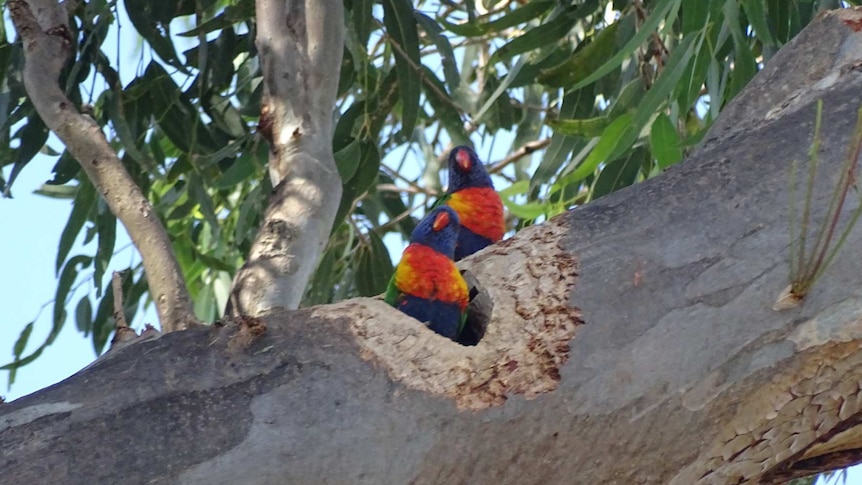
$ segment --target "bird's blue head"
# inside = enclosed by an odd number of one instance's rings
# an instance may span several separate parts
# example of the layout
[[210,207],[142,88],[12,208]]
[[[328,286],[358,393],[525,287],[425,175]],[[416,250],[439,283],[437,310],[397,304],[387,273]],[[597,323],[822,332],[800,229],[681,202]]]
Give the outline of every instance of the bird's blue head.
[[410,242],[422,244],[431,248],[440,253],[442,253],[452,259],[460,227],[458,215],[454,210],[447,206],[440,206],[429,213],[422,219],[411,234]]
[[466,146],[457,146],[451,150],[448,160],[449,178],[449,183],[448,192],[452,193],[465,188],[480,187],[493,187],[491,179],[487,171],[474,150]]

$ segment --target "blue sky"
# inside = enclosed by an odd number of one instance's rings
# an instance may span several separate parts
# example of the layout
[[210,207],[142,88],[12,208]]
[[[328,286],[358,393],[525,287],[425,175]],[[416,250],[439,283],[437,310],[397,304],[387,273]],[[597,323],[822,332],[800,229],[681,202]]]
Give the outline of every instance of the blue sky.
[[[12,360],[12,347],[24,326],[30,321],[37,320],[27,348],[31,351],[44,341],[50,331],[52,318],[52,305],[56,283],[54,270],[58,241],[71,209],[71,201],[51,199],[32,193],[50,177],[54,161],[39,155],[23,172],[13,187],[14,199],[0,199],[0,232],[4,235],[0,240],[0,253],[4,260],[4,278],[0,278],[0,303],[5,310],[0,330],[0,366]],[[21,369],[11,389],[7,389],[7,372],[0,373],[0,395],[13,399],[45,387],[69,376],[89,363],[96,357],[89,339],[79,333],[70,319],[53,345],[47,348],[40,358]]]

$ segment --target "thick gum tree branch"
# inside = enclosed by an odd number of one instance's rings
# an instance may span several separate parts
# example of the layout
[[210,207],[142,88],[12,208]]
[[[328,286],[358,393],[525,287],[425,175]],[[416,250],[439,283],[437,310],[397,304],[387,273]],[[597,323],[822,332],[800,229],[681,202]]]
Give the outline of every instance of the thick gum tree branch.
[[162,329],[167,332],[186,328],[196,323],[187,289],[166,230],[148,201],[125,169],[108,143],[101,129],[94,120],[79,113],[59,87],[59,74],[70,54],[70,37],[65,6],[52,0],[10,0],[7,6],[16,29],[23,41],[25,57],[24,82],[28,95],[43,121],[62,141],[70,152],[79,162],[87,175],[114,213],[125,226],[134,244],[141,254],[151,296],[155,302]]
[[247,261],[235,278],[227,315],[258,315],[273,307],[296,308],[327,241],[343,191],[331,148],[334,110],[343,48],[343,8],[341,0],[257,0],[256,5],[257,29],[256,44],[260,55],[264,79],[264,94],[261,111],[260,130],[270,143],[269,170],[274,190],[259,233]]

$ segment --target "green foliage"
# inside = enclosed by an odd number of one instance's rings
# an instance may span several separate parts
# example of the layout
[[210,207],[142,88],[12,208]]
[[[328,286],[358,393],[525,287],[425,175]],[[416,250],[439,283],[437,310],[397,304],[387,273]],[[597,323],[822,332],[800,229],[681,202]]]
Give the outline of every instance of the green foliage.
[[[443,157],[454,144],[476,144],[491,164],[515,230],[655,175],[679,161],[763,63],[813,18],[818,9],[835,4],[824,0],[612,2],[608,0],[466,2],[345,0],[346,34],[333,148],[344,188],[337,221],[303,303],[308,306],[383,291],[394,261],[387,248],[405,240],[445,183],[440,174]],[[74,55],[59,81],[75,104],[98,122],[167,227],[199,317],[212,322],[223,309],[233,275],[249,253],[271,188],[266,172],[267,145],[256,133],[262,90],[260,64],[255,46],[254,1],[248,0],[213,1],[99,0],[78,3],[70,15]],[[13,349],[14,362],[3,368],[12,370],[34,359],[64,325],[68,305],[73,305],[77,329],[92,336],[95,352],[101,352],[113,326],[111,281],[103,276],[114,259],[117,223],[68,152],[56,152],[22,85],[23,56],[13,32],[4,31],[0,43],[0,167],[0,192],[11,197],[15,179],[39,151],[55,160],[53,177],[38,192],[73,202],[73,208],[58,245],[56,268],[59,277],[50,336],[35,352],[24,353],[33,325],[27,326]],[[128,319],[150,298],[139,263],[123,273],[123,294]],[[123,7],[130,17],[122,31],[135,30],[140,37],[140,47],[115,34]],[[525,144],[545,139],[544,150],[496,164]],[[82,239],[96,242],[92,252],[71,256]],[[134,67],[119,54],[139,48]],[[95,289],[96,301],[86,292],[85,281]]]

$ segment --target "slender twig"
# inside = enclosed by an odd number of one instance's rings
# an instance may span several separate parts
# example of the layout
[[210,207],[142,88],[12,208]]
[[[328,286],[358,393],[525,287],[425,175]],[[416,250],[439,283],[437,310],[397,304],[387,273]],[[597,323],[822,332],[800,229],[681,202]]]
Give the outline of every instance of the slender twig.
[[395,217],[392,218],[385,223],[374,229],[379,234],[384,234],[392,227],[398,224],[403,220],[408,217],[414,212],[425,204],[420,204],[408,209]]
[[375,187],[378,192],[392,192],[397,193],[420,194],[432,197],[438,197],[440,194],[433,190],[420,188],[421,187],[401,187],[394,184],[380,184]]
[[368,247],[369,243],[367,237],[362,231],[360,227],[358,226],[357,221],[353,218],[356,216],[351,216],[346,218],[347,222],[353,229],[355,236],[359,243]]
[[149,202],[126,170],[109,144],[100,126],[91,118],[80,114],[59,86],[60,73],[71,54],[72,35],[67,25],[68,17],[65,5],[52,0],[9,0],[7,6],[16,29],[23,41],[25,59],[24,84],[30,99],[43,121],[62,141],[79,162],[112,211],[123,223],[136,247],[140,251],[147,276],[151,295],[155,303],[162,327],[166,331],[184,329],[199,322],[194,315],[188,291],[166,230]]
[[386,174],[395,179],[401,180],[407,184],[412,188],[418,192],[423,193],[427,193],[434,192],[422,187],[415,182],[407,178],[391,168],[384,164],[381,164],[381,168]]
[[542,140],[538,140],[526,143],[516,150],[509,156],[497,162],[492,164],[488,171],[491,173],[498,173],[511,164],[528,155],[545,148],[549,145],[551,140],[550,137]]
[[410,67],[412,69],[419,75],[421,80],[426,87],[437,95],[438,99],[452,107],[457,113],[462,114],[463,112],[462,108],[455,103],[448,94],[440,90],[438,86],[429,80],[425,74],[421,64],[416,64],[408,55],[402,46],[393,38],[387,35],[387,39],[389,43],[404,59]]

